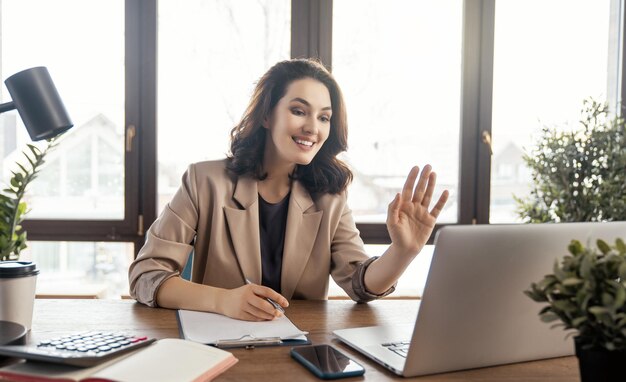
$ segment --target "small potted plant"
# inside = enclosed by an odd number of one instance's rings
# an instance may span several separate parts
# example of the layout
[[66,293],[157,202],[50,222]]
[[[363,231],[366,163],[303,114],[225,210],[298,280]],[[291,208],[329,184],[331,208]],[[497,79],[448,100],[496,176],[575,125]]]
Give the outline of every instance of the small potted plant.
[[532,284],[525,294],[535,301],[548,304],[538,313],[543,322],[561,321],[553,326],[561,326],[575,334],[574,342],[579,364],[582,381],[626,381],[626,370],[623,366],[626,361],[626,245],[622,239],[617,239],[612,246],[601,240],[597,240],[597,247],[585,246],[575,239],[567,246],[570,253],[554,265],[553,273],[547,275],[540,281]]
[[25,164],[16,163],[17,168],[12,172],[12,176],[7,187],[0,192],[0,261],[14,260],[18,260],[21,250],[27,247],[26,240],[26,233],[20,225],[28,211],[26,202],[23,201],[27,186],[35,179],[41,167],[44,163],[45,156],[57,145],[60,136],[49,140],[43,151],[31,144],[27,144],[28,150],[22,153],[27,161]]

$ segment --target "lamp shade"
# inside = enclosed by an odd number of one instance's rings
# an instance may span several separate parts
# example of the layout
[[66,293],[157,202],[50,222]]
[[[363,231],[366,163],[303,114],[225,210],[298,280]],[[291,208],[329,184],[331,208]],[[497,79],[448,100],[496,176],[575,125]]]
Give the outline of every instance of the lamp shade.
[[71,128],[73,124],[46,67],[34,67],[17,73],[6,79],[5,83],[13,101],[14,106],[17,110],[30,136],[33,141],[52,138]]

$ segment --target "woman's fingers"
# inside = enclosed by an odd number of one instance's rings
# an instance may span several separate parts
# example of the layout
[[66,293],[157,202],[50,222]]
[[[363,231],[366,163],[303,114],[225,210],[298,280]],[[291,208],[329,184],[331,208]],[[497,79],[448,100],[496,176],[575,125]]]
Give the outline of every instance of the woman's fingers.
[[272,289],[261,285],[251,284],[250,289],[253,294],[246,299],[249,306],[244,309],[247,312],[265,320],[271,320],[283,314],[266,299],[269,298],[285,308],[289,305],[288,300]]
[[260,318],[248,312],[244,311],[242,311],[242,316],[237,318],[242,320],[259,322],[263,321],[267,321],[266,319]]
[[426,186],[429,182],[429,177],[431,173],[432,168],[430,165],[426,165],[423,169],[419,178],[419,180],[413,192],[412,202],[421,203],[423,199]]
[[286,298],[277,292],[270,288],[263,286],[255,285],[253,291],[257,296],[262,297],[266,297],[271,299],[275,302],[284,307],[288,307],[289,304]]
[[396,193],[396,195],[388,207],[387,220],[387,224],[394,224],[398,221],[399,217],[399,207],[400,193]]
[[408,175],[404,185],[402,191],[401,199],[404,201],[408,201],[412,200],[415,182],[419,173],[419,167],[415,165],[411,170]]
[[[422,170],[420,175],[418,166],[413,167],[408,175],[402,190],[402,201],[410,201],[422,204],[428,206],[434,190],[434,183],[435,179],[432,175],[432,168],[430,165],[426,165]],[[423,201],[426,196],[428,199],[426,205]],[[419,174],[419,179],[415,185],[415,182],[418,177]]]
[[265,300],[260,298],[255,298],[248,301],[248,306],[243,310],[249,313],[256,317],[266,320],[272,320],[277,317],[280,312],[278,311]]
[[421,201],[421,205],[426,208],[428,208],[430,204],[436,183],[436,174],[435,172],[431,172],[428,177],[428,183],[423,197]]
[[[393,201],[389,205],[389,212],[388,216],[396,220],[399,214],[400,206],[403,202],[408,202],[417,203],[427,209],[431,203],[436,184],[437,176],[430,165],[425,165],[420,175],[418,166],[412,168],[408,175],[402,190],[401,194],[397,194]],[[446,190],[442,194],[436,204],[431,211],[430,214],[436,218],[441,213],[450,193]],[[419,174],[419,180],[417,179]]]
[[433,217],[438,218],[439,215],[443,209],[447,200],[449,196],[449,194],[448,190],[444,190],[438,201],[431,211],[430,213]]

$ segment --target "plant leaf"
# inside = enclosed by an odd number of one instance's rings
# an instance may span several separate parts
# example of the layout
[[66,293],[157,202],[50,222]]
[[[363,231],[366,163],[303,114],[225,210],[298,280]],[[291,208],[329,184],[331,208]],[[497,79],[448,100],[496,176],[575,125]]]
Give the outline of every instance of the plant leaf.
[[604,241],[600,239],[598,239],[597,242],[597,246],[603,254],[605,254],[609,253],[611,249],[609,245]]

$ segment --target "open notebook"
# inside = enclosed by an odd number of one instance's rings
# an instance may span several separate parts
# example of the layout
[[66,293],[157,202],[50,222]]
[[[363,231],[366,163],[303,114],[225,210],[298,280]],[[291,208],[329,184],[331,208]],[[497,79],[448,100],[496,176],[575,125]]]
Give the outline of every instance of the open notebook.
[[87,382],[91,381],[144,382],[186,381],[203,382],[210,381],[239,361],[227,351],[179,339],[161,339],[146,347],[90,368],[81,368],[65,365],[30,361],[17,363],[0,369],[0,381],[26,381],[30,382],[43,381],[74,381]]
[[300,331],[285,315],[270,321],[253,322],[234,319],[219,314],[186,310],[178,310],[177,315],[181,337],[185,339],[204,344],[214,345],[222,348],[252,346],[283,345],[294,345],[311,344],[305,335],[309,332]]

